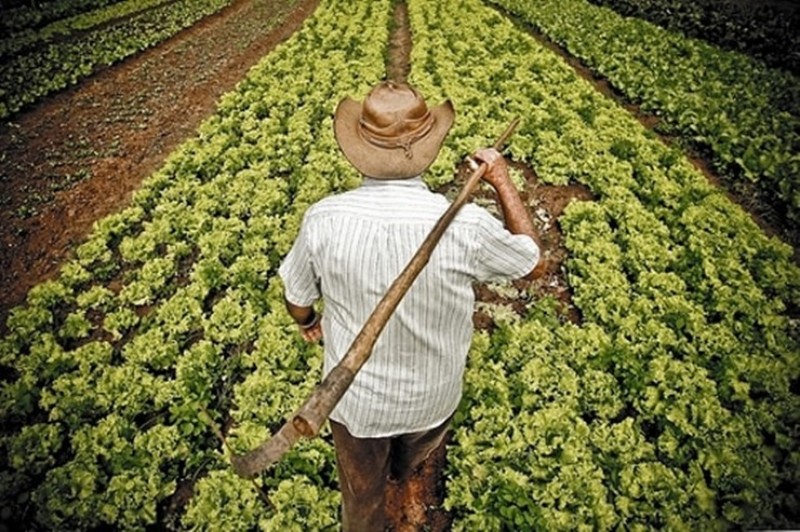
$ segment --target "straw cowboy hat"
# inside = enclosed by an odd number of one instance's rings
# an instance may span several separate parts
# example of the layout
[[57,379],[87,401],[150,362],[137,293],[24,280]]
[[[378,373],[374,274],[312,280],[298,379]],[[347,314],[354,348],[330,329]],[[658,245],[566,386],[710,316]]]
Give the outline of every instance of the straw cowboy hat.
[[400,179],[413,177],[422,174],[434,161],[453,122],[455,114],[450,100],[434,108],[429,108],[417,90],[407,84],[385,81],[374,87],[362,103],[348,97],[341,101],[336,110],[334,121],[334,132],[340,148],[351,164],[365,176],[377,179]]

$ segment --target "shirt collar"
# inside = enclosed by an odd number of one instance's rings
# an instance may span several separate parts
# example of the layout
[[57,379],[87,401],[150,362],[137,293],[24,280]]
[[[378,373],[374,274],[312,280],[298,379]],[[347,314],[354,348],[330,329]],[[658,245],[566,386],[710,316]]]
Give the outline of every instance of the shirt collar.
[[428,189],[421,176],[410,177],[412,178],[394,179],[377,179],[371,178],[364,176],[361,187],[376,187],[397,186],[407,188],[417,188]]

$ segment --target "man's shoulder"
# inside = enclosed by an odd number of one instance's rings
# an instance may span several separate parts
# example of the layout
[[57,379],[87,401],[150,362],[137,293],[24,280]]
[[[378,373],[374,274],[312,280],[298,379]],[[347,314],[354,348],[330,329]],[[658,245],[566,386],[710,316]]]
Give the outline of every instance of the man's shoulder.
[[360,200],[357,193],[358,189],[351,190],[334,194],[321,199],[311,205],[306,212],[306,217],[310,218],[328,215],[332,213],[340,212],[352,206],[360,204]]

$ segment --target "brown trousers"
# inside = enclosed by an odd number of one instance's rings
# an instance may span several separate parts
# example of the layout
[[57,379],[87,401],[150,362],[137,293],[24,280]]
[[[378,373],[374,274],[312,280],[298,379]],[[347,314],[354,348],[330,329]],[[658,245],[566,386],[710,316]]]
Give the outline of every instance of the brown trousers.
[[345,426],[334,421],[330,421],[335,446],[342,498],[342,524],[344,532],[383,532],[386,526],[385,511],[385,488],[389,477],[400,482],[405,481],[420,464],[440,445],[446,434],[450,418],[440,425],[430,430],[382,438],[357,438],[351,435]]

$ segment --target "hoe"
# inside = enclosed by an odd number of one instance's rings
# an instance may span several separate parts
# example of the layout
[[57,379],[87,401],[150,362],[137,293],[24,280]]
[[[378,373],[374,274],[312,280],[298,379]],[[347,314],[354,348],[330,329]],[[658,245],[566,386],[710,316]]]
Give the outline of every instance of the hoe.
[[[231,452],[231,462],[236,473],[243,478],[252,479],[279,460],[301,437],[311,438],[318,435],[324,423],[355,377],[357,373],[370,356],[378,337],[401,300],[419,274],[428,262],[435,247],[460,209],[467,201],[487,169],[487,165],[483,162],[472,173],[454,201],[439,219],[418,250],[375,308],[343,358],[316,388],[302,405],[276,433],[256,448],[242,455]],[[520,122],[518,118],[512,121],[493,146],[499,151]],[[225,442],[221,432],[215,427],[216,435]]]

